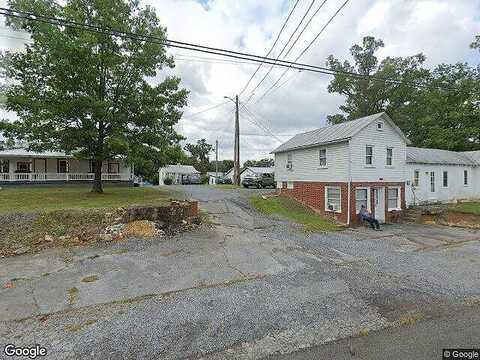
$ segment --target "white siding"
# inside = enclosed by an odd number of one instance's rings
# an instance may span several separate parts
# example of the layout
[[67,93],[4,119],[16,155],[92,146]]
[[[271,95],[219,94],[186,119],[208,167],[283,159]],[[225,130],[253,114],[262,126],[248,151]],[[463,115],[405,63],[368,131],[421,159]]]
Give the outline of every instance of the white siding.
[[[411,184],[406,186],[406,195],[407,205],[413,204],[415,194],[416,203],[429,202],[447,202],[460,199],[476,199],[480,198],[480,188],[478,184],[479,169],[470,166],[450,165],[441,165],[407,164],[408,178]],[[419,169],[419,186],[413,189],[414,171]],[[431,192],[430,173],[435,171],[435,192]],[[443,187],[443,172],[448,171],[448,187]],[[464,186],[464,170],[468,170],[468,185]]]
[[[391,127],[387,121],[383,120],[383,130],[377,130],[377,122],[374,122],[363,129],[351,139],[351,171],[352,181],[357,182],[377,181],[394,182],[401,182],[405,181],[406,175],[405,171],[406,155],[406,141]],[[373,146],[373,165],[366,165],[366,145]],[[393,148],[393,162],[392,166],[386,166],[387,148]]]
[[[348,142],[342,142],[344,143],[334,144],[305,149],[296,150],[289,152],[275,153],[275,181],[305,181],[328,182],[344,182],[348,181]],[[319,162],[319,149],[327,148],[327,167],[320,167]],[[293,170],[286,169],[288,153],[291,153],[293,158]]]

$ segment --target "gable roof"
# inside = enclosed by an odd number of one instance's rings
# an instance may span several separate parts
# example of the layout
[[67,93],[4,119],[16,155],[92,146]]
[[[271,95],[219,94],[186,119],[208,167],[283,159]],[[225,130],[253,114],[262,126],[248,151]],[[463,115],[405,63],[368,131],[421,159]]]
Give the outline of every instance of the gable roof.
[[480,165],[480,151],[470,152],[459,152],[444,150],[427,148],[407,147],[407,163],[428,164],[453,165],[460,165],[475,166]]
[[189,165],[182,165],[178,164],[176,165],[167,165],[163,168],[166,172],[171,173],[187,174],[191,174],[200,173],[193,166]]
[[274,167],[249,167],[251,166],[247,167],[242,171],[244,171],[248,169],[257,174],[263,174],[274,173]]
[[408,144],[409,140],[405,136],[401,130],[399,129],[385,112],[379,113],[338,124],[324,127],[311,131],[295,135],[295,136],[272,151],[272,153],[277,153],[291,150],[316,146],[347,141],[364,128],[373,122],[381,118],[389,123],[392,127]]

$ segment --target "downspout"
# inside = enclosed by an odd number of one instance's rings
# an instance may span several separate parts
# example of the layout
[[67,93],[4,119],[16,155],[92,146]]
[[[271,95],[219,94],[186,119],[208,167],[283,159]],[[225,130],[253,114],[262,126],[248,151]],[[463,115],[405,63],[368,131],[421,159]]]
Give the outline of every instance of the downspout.
[[348,143],[348,184],[347,197],[348,201],[347,208],[347,225],[350,226],[351,220],[351,170],[351,145],[349,140]]

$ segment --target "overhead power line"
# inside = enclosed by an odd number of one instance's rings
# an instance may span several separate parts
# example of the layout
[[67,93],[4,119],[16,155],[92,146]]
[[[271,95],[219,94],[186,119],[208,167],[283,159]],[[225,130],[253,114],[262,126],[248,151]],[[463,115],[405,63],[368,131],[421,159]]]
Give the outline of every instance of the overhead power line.
[[[314,38],[307,46],[296,58],[293,62],[297,62],[305,53],[315,42],[323,32],[335,18],[346,5],[349,1],[350,0],[345,0],[345,1],[337,10],[322,28]],[[290,69],[291,68],[287,68],[281,75],[273,85],[268,89],[262,95],[256,102],[257,104],[262,99],[274,88]]]
[[[300,0],[297,0],[289,13],[280,30],[272,46],[265,56],[266,57],[268,57],[273,50],[277,43],[280,37],[290,18],[298,4]],[[240,97],[248,87],[251,82],[263,64],[265,62],[261,62],[256,69],[239,94]]]
[[[278,53],[274,62],[275,65],[279,60],[288,45],[298,30],[314,4],[316,0],[312,0],[312,1],[303,16],[300,20],[296,27],[279,53]],[[249,97],[247,98],[246,103],[248,103],[254,94],[256,89],[262,84],[271,72],[273,68],[273,65],[272,65],[250,93]]]
[[188,114],[184,117],[181,118],[183,119],[190,119],[199,115],[210,111],[225,105],[229,102],[227,101],[220,103],[205,109],[192,114]]
[[313,19],[318,13],[322,8],[327,1],[328,0],[324,0],[317,9],[307,22],[304,27],[290,47],[284,55],[284,58],[286,58],[298,41],[299,39],[308,27]]
[[[129,38],[138,41],[143,41],[161,44],[165,46],[227,57],[261,63],[272,64],[290,69],[294,69],[330,75],[342,75],[359,79],[366,79],[395,84],[408,84],[414,87],[432,88],[431,86],[419,83],[403,81],[402,79],[381,77],[369,75],[363,75],[351,72],[295,62],[270,58],[262,56],[235,51],[176,41],[149,35],[131,33],[85,24],[77,23],[72,21],[20,11],[0,7],[0,15],[11,17],[20,18],[29,21],[36,21],[58,26],[73,28],[80,30],[87,31],[114,36],[121,38]],[[433,87],[437,89],[440,87]]]

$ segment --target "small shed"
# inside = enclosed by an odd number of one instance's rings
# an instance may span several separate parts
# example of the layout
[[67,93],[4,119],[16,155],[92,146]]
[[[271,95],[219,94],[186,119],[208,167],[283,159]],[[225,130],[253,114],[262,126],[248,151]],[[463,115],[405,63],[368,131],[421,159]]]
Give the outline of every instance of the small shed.
[[165,185],[164,180],[167,178],[171,178],[174,184],[182,184],[183,177],[195,174],[199,175],[201,173],[193,167],[195,166],[178,164],[176,165],[167,165],[159,169],[159,185]]

